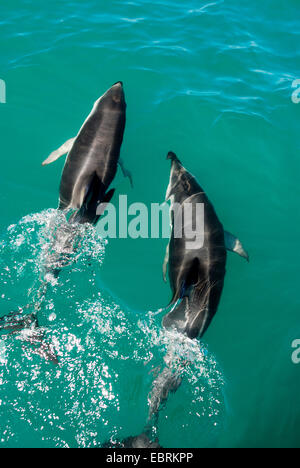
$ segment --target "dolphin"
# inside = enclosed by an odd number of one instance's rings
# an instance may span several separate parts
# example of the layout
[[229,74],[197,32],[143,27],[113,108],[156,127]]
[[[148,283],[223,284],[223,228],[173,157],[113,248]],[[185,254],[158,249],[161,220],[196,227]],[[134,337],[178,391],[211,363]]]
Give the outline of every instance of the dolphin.
[[[57,278],[62,267],[68,265],[78,239],[77,224],[90,224],[95,226],[105,209],[105,205],[110,202],[115,190],[109,188],[115,177],[119,164],[125,176],[129,178],[132,185],[132,175],[126,170],[120,156],[126,121],[126,106],[123,82],[117,82],[102,96],[95,103],[92,110],[75,138],[70,139],[54,152],[44,161],[43,166],[48,165],[68,153],[61,178],[59,194],[59,209],[67,214],[72,212],[67,224],[60,226],[56,233],[51,250],[55,252],[45,260],[44,273],[53,273]],[[37,301],[33,304],[28,304],[17,312],[13,312],[6,316],[0,318],[0,332],[17,333],[23,329],[31,329],[32,333],[25,339],[36,346],[40,341],[41,345],[36,351],[49,360],[56,363],[57,359],[51,347],[44,343],[44,333],[38,330],[38,322],[37,315],[43,304],[47,290],[47,282],[43,280],[37,294]]]
[[[227,251],[235,252],[249,261],[249,256],[238,239],[224,229],[210,200],[195,178],[185,169],[175,153],[169,152],[167,157],[171,162],[171,168],[170,181],[165,200],[171,200],[171,237],[167,250],[164,265],[164,279],[167,280],[167,268],[169,268],[169,278],[173,296],[170,304],[174,308],[163,318],[163,326],[168,329],[173,327],[178,331],[185,334],[191,339],[200,338],[204,335],[217,311],[223,290],[226,271]],[[203,244],[200,248],[192,249],[188,246],[188,240],[184,231],[181,236],[176,235],[176,216],[173,209],[174,205],[181,206],[187,202],[192,206],[191,217],[196,213],[196,204],[202,204],[204,211],[204,233]],[[195,225],[195,220],[191,219],[185,220],[183,224]]]
[[[211,202],[205,192],[194,177],[185,169],[175,153],[169,152],[167,157],[171,162],[170,180],[165,200],[171,201],[171,236],[163,266],[164,278],[167,282],[167,272],[169,268],[169,278],[172,291],[171,310],[163,319],[163,327],[168,330],[173,330],[189,339],[201,338],[209,326],[217,311],[223,289],[226,271],[227,251],[232,251],[249,261],[249,256],[238,239],[224,229]],[[155,380],[148,398],[149,404],[149,412],[147,426],[141,436],[126,439],[123,443],[123,447],[144,447],[146,441],[146,447],[150,448],[153,443],[159,447],[158,439],[152,440],[158,426],[159,412],[166,403],[171,393],[175,393],[182,383],[182,374],[189,361],[180,358],[171,349],[165,357],[165,367]],[[201,225],[195,217],[199,216],[196,205],[203,207],[203,216],[202,220],[203,235],[200,243],[192,246],[186,229]],[[189,204],[191,208],[187,213],[183,208],[185,204]]]
[[124,167],[120,155],[126,121],[126,107],[125,96],[122,82],[117,82],[102,96],[96,101],[91,112],[85,121],[78,134],[75,138],[70,139],[54,152],[43,162],[44,166],[50,164],[68,152],[61,179],[59,198],[59,210],[78,210],[71,220],[81,223],[96,224],[100,216],[96,213],[98,205],[109,203],[114,193],[114,189],[108,190],[117,173],[118,163],[122,168],[124,175],[129,177],[132,183],[131,175]]
[[[217,311],[223,289],[226,270],[227,250],[237,253],[249,261],[249,256],[238,239],[224,229],[211,202],[195,178],[185,169],[175,153],[169,152],[167,158],[172,162],[170,180],[165,200],[171,200],[171,237],[167,250],[163,268],[164,277],[167,281],[167,271],[169,267],[169,277],[173,295],[170,305],[173,309],[163,318],[163,328],[173,330],[191,340],[203,336]],[[143,448],[160,447],[157,437],[157,429],[160,410],[166,403],[171,393],[175,393],[181,385],[183,372],[188,363],[186,359],[181,359],[171,350],[164,358],[165,364],[164,368],[154,381],[148,398],[149,404],[149,413],[146,427],[140,436],[130,437],[119,443],[119,447]],[[191,227],[197,225],[194,218],[198,215],[197,208],[198,203],[204,208],[203,242],[198,246],[191,248],[189,239],[186,233],[186,226]],[[178,210],[174,207],[182,207],[187,203],[191,206],[191,210],[181,218],[182,222],[178,228]]]
[[[68,152],[61,178],[59,196],[59,209],[67,213],[73,211],[69,219],[69,225],[63,226],[56,236],[57,241],[64,244],[60,248],[65,254],[66,263],[59,257],[56,262],[68,264],[68,260],[73,250],[76,231],[76,224],[90,224],[95,226],[114,194],[115,190],[109,188],[116,175],[118,166],[122,169],[124,176],[129,178],[132,186],[132,178],[130,172],[126,170],[120,156],[126,122],[126,104],[123,84],[120,80],[112,86],[109,90],[96,101],[90,113],[75,138],[70,139],[57,150],[52,153],[41,165],[45,166],[55,161]],[[59,275],[59,270],[55,269],[55,275]],[[50,265],[54,263],[51,257]]]

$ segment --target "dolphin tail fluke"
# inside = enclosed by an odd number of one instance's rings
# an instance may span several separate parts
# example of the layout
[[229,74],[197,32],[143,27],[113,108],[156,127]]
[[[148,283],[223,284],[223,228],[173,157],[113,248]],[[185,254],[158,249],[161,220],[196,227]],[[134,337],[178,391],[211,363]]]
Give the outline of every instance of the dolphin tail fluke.
[[58,365],[58,359],[52,344],[48,343],[45,338],[45,331],[39,327],[38,321],[36,313],[24,313],[20,311],[18,312],[13,312],[0,318],[0,336],[5,337],[15,335],[20,333],[20,340],[26,344],[30,344],[31,350],[34,354],[37,354],[46,360]]
[[0,333],[5,333],[11,334],[27,329],[38,326],[36,314],[32,313],[24,314],[22,310],[16,312],[12,312],[9,314],[0,318]]
[[125,448],[145,449],[154,448],[162,448],[159,444],[158,439],[155,439],[153,442],[146,433],[142,433],[141,435],[133,437],[129,437],[123,441],[124,447]]
[[129,437],[121,441],[117,440],[118,441],[109,441],[102,444],[102,448],[119,448],[130,449],[128,448],[135,449],[144,449],[163,448],[159,444],[158,439],[153,440],[149,437],[147,433],[143,432],[145,433],[140,434],[142,435]]
[[0,317],[0,334],[12,334],[21,331],[25,329],[35,329],[39,327],[37,315],[41,308],[46,295],[47,289],[47,282],[42,282],[39,288],[36,292],[36,296],[32,303],[29,303],[23,307],[19,307],[19,311],[14,311],[4,316]]

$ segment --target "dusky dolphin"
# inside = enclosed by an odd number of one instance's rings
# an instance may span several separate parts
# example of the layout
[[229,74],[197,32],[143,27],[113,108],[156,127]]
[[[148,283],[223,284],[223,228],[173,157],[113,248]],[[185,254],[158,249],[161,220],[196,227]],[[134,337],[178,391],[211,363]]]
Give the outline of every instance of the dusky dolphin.
[[[167,250],[163,268],[164,278],[167,282],[167,271],[169,267],[169,277],[173,296],[170,304],[173,308],[163,319],[164,328],[172,330],[184,335],[188,339],[194,339],[203,336],[217,311],[223,289],[226,270],[227,251],[235,252],[249,261],[249,256],[238,239],[224,229],[211,202],[195,178],[186,170],[173,152],[169,152],[167,158],[172,162],[169,186],[167,190],[166,201],[171,200],[171,237]],[[170,351],[165,358],[165,367],[153,383],[151,392],[148,398],[149,404],[149,412],[147,425],[142,435],[126,439],[121,446],[126,447],[151,447],[153,443],[159,448],[158,440],[153,435],[158,426],[159,412],[166,403],[171,393],[175,393],[181,384],[183,371],[189,363],[186,359],[179,359],[175,352]],[[194,227],[202,224],[196,222],[197,210],[197,203],[204,207],[204,217],[201,221],[203,225],[203,239],[199,248],[190,248],[191,239],[186,234],[185,226]],[[178,226],[178,211],[175,207],[182,207],[187,203],[192,207],[187,214],[184,210],[180,211],[184,216],[179,219],[180,223]],[[189,214],[190,218],[186,219]]]
[[[195,178],[185,169],[180,161],[173,152],[169,152],[167,158],[171,160],[171,168],[170,181],[166,196],[167,201],[171,199],[171,236],[164,264],[164,277],[166,281],[167,270],[169,266],[169,279],[173,295],[170,305],[175,306],[164,318],[162,323],[165,328],[174,328],[193,339],[204,335],[217,311],[223,289],[226,270],[227,250],[237,253],[249,261],[249,256],[238,239],[224,229],[211,202]],[[176,235],[175,218],[173,207],[175,203],[180,206],[188,202],[191,206],[191,216],[195,216],[197,204],[202,204],[204,208],[204,236],[202,248],[197,249],[188,248],[189,242],[183,229],[181,237]],[[195,225],[195,219],[185,220],[183,224]]]
[[44,161],[43,165],[50,164],[68,152],[61,179],[60,187],[59,210],[78,210],[72,219],[82,223],[96,224],[99,216],[96,212],[99,204],[109,203],[114,193],[114,189],[108,190],[116,174],[119,163],[123,171],[124,175],[129,177],[132,183],[131,175],[126,171],[120,158],[120,153],[126,122],[126,107],[125,96],[122,82],[118,82],[96,101],[91,112],[85,121],[78,134],[75,138],[70,139]]
[[[92,110],[75,138],[70,139],[44,161],[43,165],[50,164],[62,156],[68,154],[61,178],[59,200],[59,209],[66,212],[73,211],[68,224],[61,226],[56,233],[51,250],[55,252],[48,258],[44,268],[44,273],[52,272],[57,278],[62,267],[69,264],[72,253],[78,233],[76,229],[76,224],[87,224],[96,225],[107,203],[111,200],[115,190],[109,188],[116,174],[119,163],[125,177],[129,177],[132,185],[131,174],[126,170],[120,158],[120,153],[126,122],[126,107],[125,96],[122,82],[117,82],[101,97],[95,103]],[[0,332],[16,333],[24,329],[31,329],[33,333],[26,340],[35,345],[40,341],[41,345],[36,351],[53,362],[58,361],[51,347],[44,343],[44,334],[42,330],[38,331],[38,323],[37,314],[41,308],[44,301],[47,289],[47,282],[43,280],[37,294],[37,303],[27,305],[18,311],[0,318]],[[59,245],[59,249],[55,249],[55,245]]]

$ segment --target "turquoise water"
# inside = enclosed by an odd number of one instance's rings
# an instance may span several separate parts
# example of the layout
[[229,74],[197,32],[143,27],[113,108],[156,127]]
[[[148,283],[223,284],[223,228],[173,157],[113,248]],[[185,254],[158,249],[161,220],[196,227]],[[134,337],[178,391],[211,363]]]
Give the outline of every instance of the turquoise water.
[[104,243],[92,229],[82,233],[84,239],[73,264],[65,269],[56,282],[52,277],[40,317],[47,341],[52,342],[60,361],[59,367],[43,360],[21,336],[0,340],[0,447],[92,447],[142,432],[147,419],[147,399],[154,377],[163,366],[163,358],[170,348],[181,356],[189,355],[190,364],[184,373],[182,386],[161,411],[157,433],[163,447],[280,447],[299,446],[300,403],[299,399],[300,367],[291,363],[292,341],[300,337],[299,262],[299,123],[300,105],[292,103],[293,82],[300,77],[299,33],[300,25],[298,0],[255,0],[247,5],[236,0],[216,1],[71,1],[45,3],[13,0],[1,6],[1,39],[0,77],[7,85],[6,104],[0,104],[2,158],[1,162],[0,315],[37,300],[40,273],[54,223],[61,221],[56,212],[59,179],[63,160],[43,169],[41,163],[49,153],[77,132],[95,100],[113,83],[123,79],[128,107],[128,118],[122,156],[134,177],[134,189],[119,175],[115,182],[118,194],[128,194],[129,202],[163,202],[169,175],[166,152],[173,149],[204,186],[226,228],[240,237],[252,257],[249,265],[236,256],[229,256],[225,288],[218,314],[201,344],[182,341],[160,329],[161,311],[170,299],[170,290],[161,277],[166,240],[117,239]]

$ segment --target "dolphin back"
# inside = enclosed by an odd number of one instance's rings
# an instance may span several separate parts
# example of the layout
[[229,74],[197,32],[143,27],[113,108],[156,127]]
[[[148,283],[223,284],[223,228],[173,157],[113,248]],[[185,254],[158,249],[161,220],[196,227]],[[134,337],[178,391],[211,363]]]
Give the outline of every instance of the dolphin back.
[[[119,82],[107,91],[95,104],[90,114],[84,123],[68,155],[61,179],[60,190],[60,209],[72,209],[77,210],[81,208],[92,186],[98,186],[98,202],[101,203],[105,197],[105,193],[115,177],[117,170],[126,122],[126,105],[124,92],[122,84]],[[99,179],[95,185],[95,177]]]

